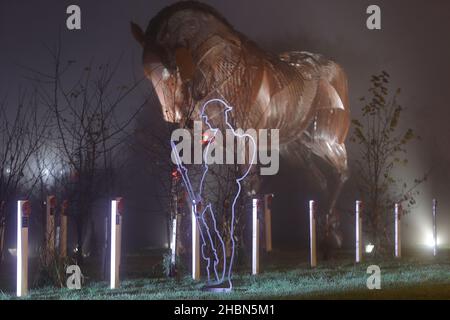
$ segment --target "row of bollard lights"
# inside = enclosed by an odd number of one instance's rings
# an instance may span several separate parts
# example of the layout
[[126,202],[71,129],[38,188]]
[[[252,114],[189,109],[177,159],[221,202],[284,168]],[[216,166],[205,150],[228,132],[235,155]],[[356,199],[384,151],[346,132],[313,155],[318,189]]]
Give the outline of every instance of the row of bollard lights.
[[[28,237],[29,221],[31,213],[31,206],[29,200],[19,200],[17,203],[17,265],[16,294],[19,298],[28,295]],[[110,268],[110,289],[116,289],[119,285],[119,276],[121,256],[121,235],[122,217],[124,210],[124,205],[123,198],[119,197],[111,201],[111,216],[110,223],[111,233],[110,242],[111,255]],[[48,196],[46,204],[46,244],[48,252],[55,252],[55,220],[56,196]],[[61,206],[61,217],[59,231],[59,250],[60,257],[67,257],[67,213],[68,203],[66,199]]]
[[[20,200],[17,207],[18,220],[17,227],[17,297],[28,295],[28,231],[31,208],[29,201]],[[111,230],[110,245],[111,252],[110,271],[110,288],[115,289],[119,287],[120,281],[121,239],[122,215],[124,211],[123,198],[119,197],[111,201],[111,213],[110,226]],[[260,223],[258,213],[258,203],[261,199],[253,198],[252,203],[252,275],[260,274],[259,258],[260,246]],[[192,215],[192,277],[195,281],[200,279],[200,246],[198,225],[195,214],[195,209],[193,206]],[[316,201],[310,200],[309,208],[310,264],[313,268],[317,266],[316,214],[317,208]],[[362,218],[363,206],[362,201],[356,201],[355,208],[355,262],[359,264],[362,260],[363,245],[362,236]],[[266,249],[267,253],[272,250],[271,205],[273,194],[265,194],[264,199],[264,218]],[[395,204],[394,215],[395,227],[394,246],[395,257],[401,258],[401,208],[400,204]],[[64,257],[67,253],[67,203],[65,200],[62,206],[60,231],[59,235],[60,241],[60,255]],[[54,230],[54,210],[56,206],[56,200],[55,196],[48,196],[47,201],[47,230]],[[434,240],[433,255],[437,255],[436,200],[433,200],[433,234]],[[50,239],[47,244],[50,250],[54,250],[54,239]],[[176,245],[171,245],[173,260],[175,256]]]

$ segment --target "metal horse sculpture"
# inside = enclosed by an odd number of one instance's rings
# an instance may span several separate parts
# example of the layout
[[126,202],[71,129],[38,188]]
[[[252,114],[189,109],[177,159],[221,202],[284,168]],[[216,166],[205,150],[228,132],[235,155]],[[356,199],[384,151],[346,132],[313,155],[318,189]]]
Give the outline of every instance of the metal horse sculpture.
[[143,62],[146,75],[152,82],[161,104],[166,121],[175,122],[185,127],[191,120],[198,120],[203,102],[216,98],[223,99],[234,107],[233,120],[236,126],[243,129],[279,129],[280,155],[292,163],[307,169],[327,196],[326,214],[332,213],[341,188],[348,176],[347,157],[345,142],[350,123],[347,81],[345,73],[339,65],[317,54],[296,51],[283,53],[278,56],[266,52],[233,28],[216,10],[207,5],[191,1],[183,1],[164,8],[150,22],[145,32],[132,22],[132,33],[143,48]]

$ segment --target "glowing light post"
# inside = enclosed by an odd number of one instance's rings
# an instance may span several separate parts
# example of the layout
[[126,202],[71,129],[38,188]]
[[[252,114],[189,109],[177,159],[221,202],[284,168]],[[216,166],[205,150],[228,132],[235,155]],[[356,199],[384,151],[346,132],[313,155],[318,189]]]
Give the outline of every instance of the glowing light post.
[[176,188],[177,183],[180,177],[180,174],[177,169],[172,171],[171,193],[173,198],[173,211],[172,228],[172,232],[170,244],[171,254],[171,267],[170,274],[173,275],[176,271],[176,265],[177,243],[177,239],[178,217],[178,210],[179,200]]
[[171,263],[173,268],[175,268],[176,260],[176,246],[177,228],[177,217],[175,216],[172,221],[172,236],[170,245],[171,253]]
[[196,217],[197,205],[193,204],[192,207],[191,221],[192,225],[192,277],[195,281],[200,279],[200,241],[199,228]]
[[309,205],[310,227],[310,259],[311,267],[314,267],[313,268],[317,266],[317,262],[316,241],[316,204],[314,200],[310,200],[312,201],[309,201]]
[[30,204],[28,200],[23,200],[17,202],[17,272],[16,293],[18,297],[26,296],[28,293],[28,236],[29,218],[31,211]]
[[259,272],[259,230],[258,207],[258,198],[257,200],[256,198],[252,200],[252,233],[252,274],[256,276]]
[[360,263],[362,260],[362,208],[362,201],[356,201],[356,205],[355,209],[356,213],[355,215],[356,219],[355,221],[356,229],[355,231],[356,235],[355,240],[356,238],[356,252],[355,259],[356,263]]
[[191,209],[191,225],[192,247],[192,277],[195,281],[200,279],[200,232],[198,223],[197,218],[197,210],[201,209],[199,203],[199,207],[197,207],[196,200],[197,198],[193,191],[193,189],[188,176],[187,175],[187,168],[184,167],[181,160],[176,152],[176,147],[173,141],[171,141],[172,151],[175,151],[174,153],[179,172],[183,180],[190,198],[192,202]]
[[433,211],[432,209],[433,217],[433,256],[436,256],[437,254],[437,225],[436,221],[437,207],[437,200],[435,199],[433,199]]
[[55,221],[56,197],[52,195],[47,197],[46,204],[46,258],[47,264],[49,264],[55,252]]
[[119,287],[120,280],[119,279],[120,270],[121,250],[121,231],[123,208],[123,198],[119,197],[112,201],[111,206],[111,253],[110,286],[111,289],[115,289]]
[[60,239],[59,243],[60,257],[65,258],[67,255],[67,216],[68,204],[68,200],[64,200],[61,206],[60,226],[59,233],[59,239]]
[[271,252],[272,250],[272,233],[271,222],[271,218],[272,200],[274,196],[273,194],[266,194],[264,197],[264,214],[265,232],[266,248],[266,252]]
[[395,208],[394,212],[395,220],[395,257],[397,258],[401,258],[401,206],[399,203],[395,203]]

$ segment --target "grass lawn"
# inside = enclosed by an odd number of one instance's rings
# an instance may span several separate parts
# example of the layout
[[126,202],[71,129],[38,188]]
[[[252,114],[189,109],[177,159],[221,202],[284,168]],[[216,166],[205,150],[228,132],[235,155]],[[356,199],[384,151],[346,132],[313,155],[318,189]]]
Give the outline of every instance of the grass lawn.
[[[264,258],[261,265],[263,272],[257,276],[249,276],[249,267],[239,271],[234,276],[234,290],[230,293],[210,293],[201,291],[202,283],[193,282],[188,275],[182,277],[178,279],[169,279],[162,277],[154,277],[148,278],[137,275],[121,282],[121,289],[110,291],[106,282],[92,282],[85,284],[81,290],[72,290],[49,287],[35,289],[31,289],[28,299],[450,299],[450,257],[449,252],[445,252],[437,259],[428,256],[414,257],[407,257],[398,262],[393,259],[381,261],[369,260],[359,265],[355,265],[349,256],[340,258],[329,262],[320,262],[318,267],[311,270],[306,262],[298,263],[299,256],[291,253],[280,253],[276,252]],[[372,264],[378,264],[381,269],[381,290],[368,290],[366,286],[367,274],[367,267]],[[0,299],[15,299],[13,292],[6,293],[0,291]]]

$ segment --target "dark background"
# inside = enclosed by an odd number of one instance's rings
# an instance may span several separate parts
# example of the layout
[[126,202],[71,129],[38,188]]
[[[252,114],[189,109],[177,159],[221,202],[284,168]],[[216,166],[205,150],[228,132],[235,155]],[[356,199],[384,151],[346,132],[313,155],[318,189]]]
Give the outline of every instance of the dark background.
[[[405,127],[413,127],[423,140],[414,144],[409,151],[409,168],[395,173],[411,180],[421,175],[429,168],[433,169],[430,179],[420,187],[421,192],[417,206],[405,220],[405,232],[411,245],[422,244],[431,234],[431,198],[436,197],[439,201],[439,225],[441,242],[449,244],[450,172],[450,85],[449,77],[450,67],[450,2],[442,0],[424,1],[385,1],[265,0],[221,1],[205,1],[213,6],[227,18],[232,25],[264,48],[273,52],[289,50],[303,50],[321,53],[341,64],[349,76],[350,100],[353,118],[359,116],[359,98],[367,92],[370,75],[385,70],[390,73],[393,87],[402,87],[400,103],[408,109],[404,114]],[[142,51],[129,32],[129,21],[133,20],[145,28],[149,20],[161,9],[174,1],[141,0],[127,1],[112,0],[84,1],[43,0],[38,1],[0,0],[0,96],[14,97],[19,85],[26,86],[22,69],[17,65],[24,64],[38,69],[47,68],[48,60],[43,44],[54,44],[60,30],[65,56],[86,63],[93,58],[97,61],[115,60],[123,53],[120,75],[126,81],[132,78],[133,72],[140,76],[144,73],[140,64]],[[277,195],[274,204],[275,245],[283,240],[307,245],[306,203],[300,194],[301,184],[285,166],[272,181]],[[127,192],[135,192],[134,201],[141,201],[140,209],[128,217],[128,228],[125,241],[134,247],[165,245],[165,229],[159,207],[153,203],[146,203],[146,194],[153,192],[157,182],[137,174]],[[82,11],[82,31],[70,31],[65,28],[66,9],[69,4],[78,4]],[[381,7],[382,30],[371,31],[366,28],[366,7],[374,3]],[[149,125],[158,120],[151,111],[157,105],[150,105],[141,117],[148,117]],[[343,201],[348,203],[356,198],[349,187],[343,193]],[[138,159],[133,169],[136,174],[145,163]],[[150,83],[140,89],[143,96],[151,91]],[[356,156],[354,147],[349,143],[350,162]],[[352,221],[348,212],[347,229],[351,228]],[[349,244],[353,236],[347,232],[346,240]]]

